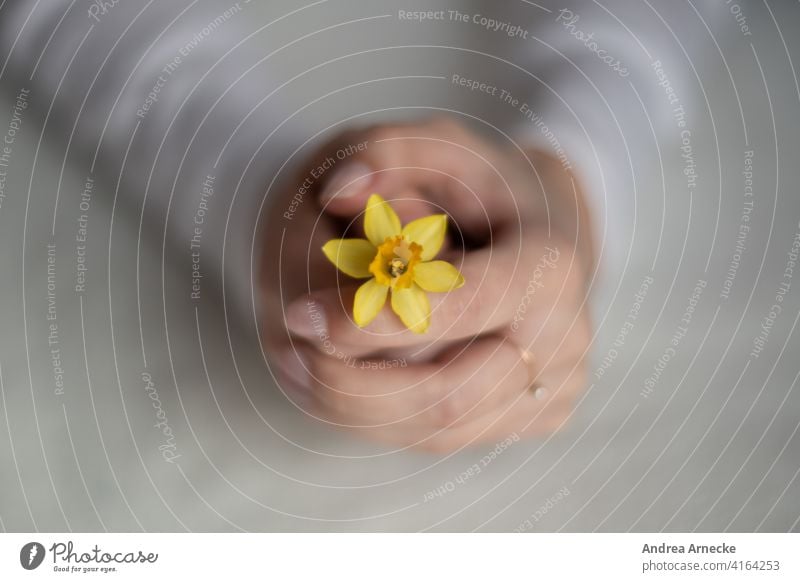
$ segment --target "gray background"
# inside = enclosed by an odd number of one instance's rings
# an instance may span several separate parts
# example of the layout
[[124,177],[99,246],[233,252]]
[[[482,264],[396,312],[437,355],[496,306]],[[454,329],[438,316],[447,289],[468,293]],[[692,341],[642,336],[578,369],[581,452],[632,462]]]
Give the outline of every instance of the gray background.
[[[77,204],[86,173],[79,154],[65,155],[66,130],[58,125],[43,132],[43,109],[27,112],[14,151],[0,217],[0,364],[2,372],[0,438],[0,530],[210,530],[329,531],[446,530],[617,531],[683,530],[797,531],[800,514],[800,399],[797,330],[800,288],[797,272],[760,357],[748,356],[781,280],[800,215],[800,108],[800,94],[791,62],[800,62],[798,5],[752,3],[744,6],[753,36],[741,36],[724,2],[710,8],[723,61],[707,35],[694,56],[697,78],[687,84],[681,99],[694,108],[693,141],[700,176],[698,189],[688,197],[675,136],[667,131],[656,158],[653,142],[632,151],[636,190],[600,193],[626,203],[596,207],[609,265],[593,285],[596,327],[591,370],[599,366],[623,323],[643,277],[654,277],[640,316],[611,368],[588,386],[567,427],[552,437],[516,443],[467,482],[454,483],[457,476],[482,458],[492,446],[443,456],[394,450],[351,438],[303,416],[276,391],[248,321],[241,322],[213,296],[196,306],[185,300],[186,254],[163,254],[161,233],[138,232],[138,209],[114,202],[114,170],[98,179],[90,213],[89,282],[82,296],[72,290]],[[320,72],[301,89],[317,96],[346,81],[399,74],[447,75],[459,69],[503,75],[487,60],[430,49],[410,50]],[[358,48],[360,38],[479,47],[492,42],[480,29],[452,25],[404,26],[392,18],[377,26],[350,25],[345,39],[317,39],[296,47],[298,58],[313,62]],[[491,111],[492,105],[449,87],[388,83],[309,113],[309,124],[322,127],[350,111],[366,110],[378,103],[445,105],[462,111]],[[47,344],[46,244],[50,241],[55,191],[63,197],[56,225],[58,321],[66,384],[64,395],[55,395]],[[728,301],[719,295],[736,244],[743,198],[743,151],[754,149],[754,211],[746,246]],[[688,333],[647,399],[639,392],[669,343],[697,279],[708,281]],[[152,407],[142,383],[143,355],[175,434],[179,459],[173,465],[162,460]],[[365,15],[396,13],[373,3],[311,10],[287,37]],[[12,104],[7,95],[0,103],[0,130],[4,132]],[[250,7],[255,22],[285,8]],[[491,12],[489,3],[457,4],[463,10]],[[684,6],[688,24],[677,36],[700,36]],[[443,486],[452,491],[425,503],[425,493]],[[566,486],[570,495],[548,504]],[[494,122],[509,123],[502,111]]]

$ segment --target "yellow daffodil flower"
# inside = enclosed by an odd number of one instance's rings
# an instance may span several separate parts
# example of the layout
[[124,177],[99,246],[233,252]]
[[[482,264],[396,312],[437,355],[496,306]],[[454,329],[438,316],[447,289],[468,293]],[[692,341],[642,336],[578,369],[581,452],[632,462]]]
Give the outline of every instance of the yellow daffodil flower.
[[335,239],[327,242],[322,249],[327,258],[340,270],[351,277],[370,280],[359,287],[355,296],[353,312],[355,322],[360,328],[368,325],[382,309],[391,290],[391,308],[400,318],[406,327],[416,333],[425,333],[429,326],[430,306],[426,292],[447,292],[464,285],[464,278],[456,268],[445,261],[433,260],[443,245],[447,226],[447,215],[439,214],[414,220],[401,228],[400,219],[390,205],[377,194],[372,194],[368,200],[365,211],[364,228],[367,239]]

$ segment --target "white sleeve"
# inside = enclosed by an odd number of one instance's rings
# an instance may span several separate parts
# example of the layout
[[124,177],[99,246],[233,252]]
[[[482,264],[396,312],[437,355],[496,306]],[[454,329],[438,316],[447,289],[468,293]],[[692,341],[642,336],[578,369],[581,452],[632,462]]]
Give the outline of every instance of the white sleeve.
[[684,107],[686,119],[696,118],[699,106],[691,59],[698,59],[698,43],[705,42],[714,48],[701,20],[685,6],[685,14],[676,14],[676,8],[617,0],[601,2],[576,2],[567,6],[548,1],[526,10],[531,23],[529,42],[516,44],[516,62],[534,76],[517,75],[526,79],[526,88],[521,90],[532,112],[517,124],[516,131],[522,141],[535,144],[555,155],[576,175],[586,192],[594,219],[595,241],[603,270],[609,276],[616,277],[632,249],[637,203],[641,216],[643,192],[653,193],[662,160],[678,156],[682,129],[678,124],[678,107]]
[[[67,132],[76,129],[70,146],[80,150],[86,173],[106,173],[114,184],[121,172],[121,190],[127,199],[126,213],[137,218],[144,203],[145,233],[160,242],[166,227],[166,238],[186,266],[195,255],[203,277],[204,299],[222,273],[224,239],[224,271],[228,299],[248,311],[250,307],[251,248],[259,207],[270,182],[293,144],[292,137],[278,128],[291,110],[279,91],[265,100],[283,82],[273,63],[281,59],[263,60],[266,50],[251,50],[255,43],[268,42],[263,33],[253,35],[264,20],[251,18],[256,6],[247,0],[225,5],[202,0],[187,7],[167,1],[145,2],[98,1],[77,3],[64,0],[36,2],[8,0],[0,12],[0,63],[5,62],[4,86],[9,74],[27,86],[44,113],[53,103],[49,119]],[[193,281],[187,277],[187,300]]]

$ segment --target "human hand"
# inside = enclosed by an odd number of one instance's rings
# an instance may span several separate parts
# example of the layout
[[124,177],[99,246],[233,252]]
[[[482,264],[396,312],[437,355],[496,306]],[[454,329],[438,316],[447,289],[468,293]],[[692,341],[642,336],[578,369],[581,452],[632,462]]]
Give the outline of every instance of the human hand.
[[[327,180],[319,201],[323,211],[314,218],[321,228],[292,230],[307,238],[300,248],[308,252],[310,277],[315,281],[286,309],[286,322],[292,338],[276,359],[287,385],[303,394],[305,410],[322,420],[401,445],[444,451],[479,442],[495,442],[515,432],[519,436],[553,431],[563,423],[585,378],[583,361],[591,332],[585,303],[585,280],[592,263],[584,206],[569,177],[556,161],[543,154],[504,150],[446,119],[410,125],[383,126],[344,135],[338,143],[368,142],[368,148],[348,158]],[[350,309],[358,282],[339,277],[318,250],[340,218],[352,237],[368,195],[377,191],[392,204],[404,222],[432,213],[446,212],[451,220],[451,244],[442,252],[465,276],[466,284],[455,292],[431,296],[432,316],[428,333],[421,336],[409,332],[391,311],[385,309],[363,330],[354,325]]]

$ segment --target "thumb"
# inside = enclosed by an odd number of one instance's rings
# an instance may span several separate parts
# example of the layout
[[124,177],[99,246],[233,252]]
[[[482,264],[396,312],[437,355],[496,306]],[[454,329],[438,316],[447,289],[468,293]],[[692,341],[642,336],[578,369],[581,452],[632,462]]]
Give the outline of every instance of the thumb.
[[379,187],[386,187],[385,181],[381,179],[382,170],[375,170],[363,160],[345,161],[333,171],[321,190],[319,201],[326,213],[343,218],[353,219],[359,216],[364,210],[370,195],[377,192],[385,199],[389,201],[403,223],[426,216],[437,210],[419,190],[405,185],[398,185],[389,192]]
[[323,180],[320,201],[332,215],[351,216],[362,210],[370,193],[378,193],[387,200],[400,198],[409,188],[423,194],[438,212],[446,212],[469,231],[486,230],[490,224],[516,217],[518,211],[514,197],[504,175],[506,166],[498,150],[487,145],[464,129],[451,122],[432,121],[426,123],[378,126],[344,137],[368,145],[351,156],[337,163]]

